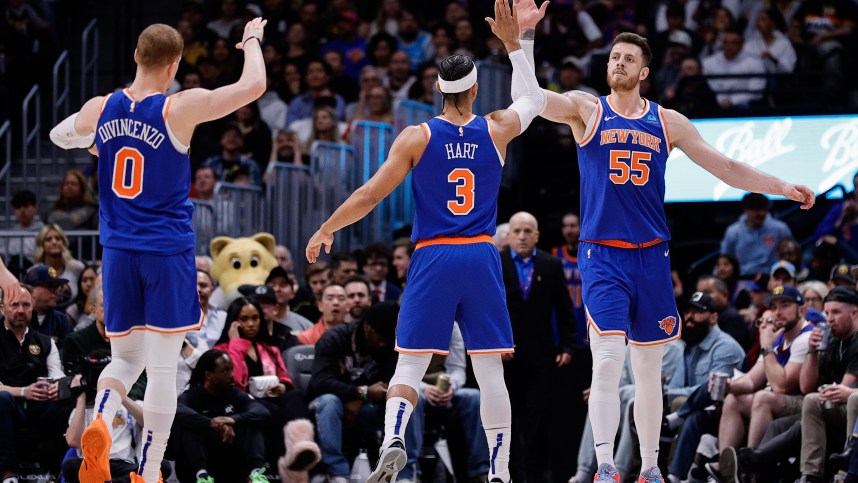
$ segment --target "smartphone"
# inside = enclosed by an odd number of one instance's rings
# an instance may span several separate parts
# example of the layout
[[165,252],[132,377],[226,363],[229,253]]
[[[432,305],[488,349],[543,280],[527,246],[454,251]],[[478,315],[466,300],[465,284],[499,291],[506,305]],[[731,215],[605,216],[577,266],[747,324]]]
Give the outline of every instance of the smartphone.
[[70,387],[72,376],[67,376],[58,380],[58,400],[64,400],[69,398],[73,395]]

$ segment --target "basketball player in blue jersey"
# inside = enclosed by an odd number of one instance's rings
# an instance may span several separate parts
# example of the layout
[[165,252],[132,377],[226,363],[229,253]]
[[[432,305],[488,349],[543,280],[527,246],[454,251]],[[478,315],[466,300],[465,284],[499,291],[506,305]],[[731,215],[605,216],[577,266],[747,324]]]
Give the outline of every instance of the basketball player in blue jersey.
[[[520,48],[517,19],[505,0],[495,0],[495,20],[486,19],[508,50],[514,77],[519,77],[524,92],[509,108],[480,117],[471,112],[478,88],[476,67],[470,58],[456,54],[441,61],[437,86],[444,99],[441,115],[423,124],[406,128],[395,140],[387,158],[376,174],[341,205],[311,238],[306,249],[307,261],[315,262],[323,245],[329,254],[335,232],[363,218],[411,172],[416,211],[412,237],[416,245],[407,277],[396,335],[396,350],[400,353],[395,373],[389,384],[385,417],[385,435],[378,464],[368,481],[374,483],[394,481],[409,459],[404,447],[403,436],[412,411],[418,400],[418,387],[434,353],[447,354],[454,320],[459,322],[481,392],[481,415],[490,450],[490,482],[509,482],[510,403],[503,376],[501,354],[513,352],[512,331],[507,311],[499,256],[492,239],[496,224],[497,198],[506,147],[543,110],[545,98]],[[358,388],[356,398],[366,388]]]
[[[112,361],[100,375],[96,400],[97,416],[81,437],[84,461],[79,474],[81,483],[102,483],[110,480],[109,457],[111,442],[109,427],[128,390],[145,368],[149,377],[143,405],[144,420],[139,471],[131,475],[133,482],[154,483],[160,479],[159,471],[176,408],[176,360],[186,333],[201,326],[201,312],[197,294],[192,223],[193,206],[188,199],[191,179],[188,149],[195,126],[225,116],[260,97],[266,88],[265,69],[260,46],[266,21],[256,17],[245,26],[242,41],[236,47],[246,52],[242,75],[236,83],[214,90],[190,89],[168,97],[164,95],[174,79],[183,49],[182,37],[174,28],[161,24],[150,25],[140,34],[134,56],[138,68],[132,85],[122,91],[89,100],[79,111],[52,129],[51,138],[59,147],[89,149],[99,156],[100,239],[103,246],[103,278],[106,331],[111,341]],[[250,481],[267,481],[259,471]]]
[[[801,203],[808,210],[815,202],[813,191],[803,186],[790,184],[729,158],[708,145],[685,116],[640,97],[639,82],[648,76],[651,50],[644,38],[632,33],[622,33],[613,40],[606,72],[611,95],[598,98],[578,90],[561,94],[546,91],[548,102],[542,117],[571,126],[578,148],[578,160],[581,179],[581,231],[578,258],[583,284],[583,296],[593,359],[593,381],[589,398],[589,415],[593,430],[598,464],[595,480],[620,480],[613,463],[613,445],[619,422],[618,384],[623,363],[626,339],[631,345],[632,368],[636,381],[634,416],[640,440],[642,463],[639,482],[664,481],[656,465],[662,408],[661,363],[665,343],[680,337],[681,322],[673,296],[669,258],[669,233],[664,212],[665,166],[671,148],[679,148],[696,163],[732,187],[748,191],[783,196]],[[522,34],[522,46],[532,65],[535,27],[544,14],[544,6],[538,9],[533,0],[516,0],[519,4],[519,23]],[[518,80],[513,78],[513,100],[519,96]]]

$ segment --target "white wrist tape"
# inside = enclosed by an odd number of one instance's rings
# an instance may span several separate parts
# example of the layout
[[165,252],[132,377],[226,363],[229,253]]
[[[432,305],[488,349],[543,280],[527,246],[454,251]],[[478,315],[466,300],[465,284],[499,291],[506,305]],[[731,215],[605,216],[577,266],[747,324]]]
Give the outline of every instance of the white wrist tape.
[[547,102],[547,97],[540,87],[536,78],[534,71],[527,61],[525,54],[521,49],[508,54],[513,67],[513,78],[521,88],[520,94],[509,108],[514,111],[519,115],[520,123],[520,132],[524,132],[534,118],[541,114],[545,109]]
[[78,134],[75,128],[75,122],[79,113],[76,112],[61,122],[51,130],[50,135],[51,142],[64,149],[76,149],[80,148],[85,149],[93,145],[95,138],[95,132],[88,135],[82,135]]

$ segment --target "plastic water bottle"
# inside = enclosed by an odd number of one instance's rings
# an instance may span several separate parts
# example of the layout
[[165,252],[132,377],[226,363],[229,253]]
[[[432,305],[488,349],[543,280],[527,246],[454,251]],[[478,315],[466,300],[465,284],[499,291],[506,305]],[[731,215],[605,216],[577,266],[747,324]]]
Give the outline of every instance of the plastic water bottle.
[[365,483],[371,474],[372,472],[366,451],[362,449],[355,459],[352,466],[349,482],[352,483]]

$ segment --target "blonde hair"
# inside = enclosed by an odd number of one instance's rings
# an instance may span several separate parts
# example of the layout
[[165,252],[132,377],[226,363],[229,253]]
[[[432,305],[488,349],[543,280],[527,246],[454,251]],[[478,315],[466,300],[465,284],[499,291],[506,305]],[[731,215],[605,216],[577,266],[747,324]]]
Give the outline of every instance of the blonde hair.
[[321,112],[325,112],[330,115],[333,120],[333,126],[330,131],[333,143],[342,143],[342,135],[340,131],[339,120],[335,108],[325,105],[316,107],[312,117],[312,126],[311,135],[305,144],[304,148],[304,152],[309,152],[314,141],[318,140],[321,133],[316,127],[316,116]]
[[67,266],[74,259],[69,249],[69,241],[62,228],[56,224],[47,222],[39,232],[36,238],[36,245],[34,257],[36,263],[45,263],[45,258],[44,244],[49,232],[54,231],[59,235],[63,243],[62,259]]
[[168,25],[158,23],[149,26],[142,32],[138,38],[137,45],[137,61],[140,66],[144,68],[156,68],[168,65],[179,59],[182,54],[184,47],[183,39],[177,30]]

